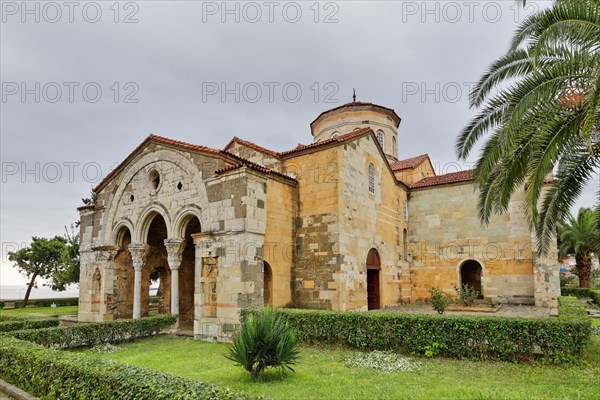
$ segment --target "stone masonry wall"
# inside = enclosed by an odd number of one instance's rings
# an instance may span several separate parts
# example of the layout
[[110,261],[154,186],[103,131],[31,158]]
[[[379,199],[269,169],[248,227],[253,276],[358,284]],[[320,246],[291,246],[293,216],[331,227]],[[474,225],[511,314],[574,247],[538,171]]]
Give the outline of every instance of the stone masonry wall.
[[508,214],[494,215],[487,226],[481,225],[477,213],[477,194],[472,183],[463,183],[416,190],[412,190],[409,205],[410,214],[409,235],[409,251],[412,257],[413,301],[427,300],[430,296],[428,292],[431,287],[435,286],[454,296],[454,286],[460,285],[460,266],[467,260],[474,260],[480,263],[483,269],[482,276],[482,289],[484,297],[496,302],[527,303],[534,303],[534,280],[533,275],[534,263],[532,252],[531,234],[526,221],[523,207],[524,191],[517,192],[510,203]]
[[[406,201],[406,191],[396,184],[395,179],[370,135],[344,145],[340,170],[339,200],[340,230],[339,245],[341,258],[340,266],[334,275],[337,291],[338,309],[343,310],[367,309],[366,259],[370,249],[377,249],[381,262],[380,281],[380,300],[382,308],[397,304],[402,298],[401,288],[402,282],[409,280],[408,265],[403,260],[402,254],[403,232],[407,225],[403,215],[403,206]],[[368,164],[373,164],[375,168],[375,194],[370,194],[368,187]]]

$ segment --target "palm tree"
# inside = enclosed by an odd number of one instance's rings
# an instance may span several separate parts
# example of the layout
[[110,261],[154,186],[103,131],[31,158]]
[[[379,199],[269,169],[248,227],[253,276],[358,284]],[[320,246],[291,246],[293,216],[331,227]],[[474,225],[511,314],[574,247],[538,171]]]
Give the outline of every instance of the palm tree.
[[[546,252],[559,224],[569,215],[570,208],[600,165],[600,0],[556,0],[551,7],[527,18],[519,27],[515,33],[508,53],[493,63],[470,94],[470,105],[480,110],[458,136],[456,147],[459,158],[466,159],[483,136],[489,135],[482,148],[475,169],[475,181],[480,191],[478,209],[481,221],[487,223],[493,213],[506,212],[513,193],[524,187],[526,191],[526,210],[529,223],[536,233],[538,250]],[[552,170],[556,171],[556,179],[550,180]]]
[[577,273],[579,277],[580,288],[589,288],[592,259],[594,253],[598,254],[599,249],[598,244],[600,237],[595,213],[590,208],[581,208],[576,217],[570,214],[567,222],[563,222],[559,228],[559,256],[564,257],[571,255],[575,257]]

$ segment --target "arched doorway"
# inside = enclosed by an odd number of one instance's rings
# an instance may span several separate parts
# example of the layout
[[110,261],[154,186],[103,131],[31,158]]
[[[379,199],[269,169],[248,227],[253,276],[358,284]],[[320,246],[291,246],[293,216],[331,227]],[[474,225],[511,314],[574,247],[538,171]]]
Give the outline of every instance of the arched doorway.
[[380,309],[381,306],[380,301],[380,271],[381,267],[380,258],[377,250],[373,248],[369,252],[367,258],[367,295],[368,309]]
[[97,267],[93,275],[92,284],[91,309],[91,311],[96,313],[100,312],[101,294],[101,276],[100,272]]
[[480,263],[474,260],[467,260],[461,265],[460,269],[461,285],[468,285],[479,293],[479,297],[483,297],[482,286],[482,267]]
[[272,290],[273,292],[273,279],[272,270],[268,262],[264,261],[263,263],[264,269],[263,273],[264,283],[264,306],[268,305],[273,306]]
[[160,214],[156,213],[153,217],[148,229],[147,242],[149,248],[142,273],[141,308],[141,316],[147,316],[149,312],[149,293],[152,273],[156,271],[159,276],[159,287],[161,290],[157,291],[159,308],[159,311],[166,311],[170,310],[170,295],[171,291],[170,284],[170,270],[168,266],[167,253],[164,241],[167,237],[167,228],[165,220]]

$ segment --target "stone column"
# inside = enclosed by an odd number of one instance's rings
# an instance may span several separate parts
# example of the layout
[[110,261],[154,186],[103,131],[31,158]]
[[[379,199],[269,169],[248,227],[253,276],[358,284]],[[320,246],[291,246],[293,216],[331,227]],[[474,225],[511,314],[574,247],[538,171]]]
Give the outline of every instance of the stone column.
[[183,253],[185,246],[185,240],[181,239],[166,239],[164,242],[167,252],[168,265],[171,271],[171,314],[175,315],[179,315],[179,279],[178,270],[181,264]]
[[131,243],[128,247],[132,257],[132,260],[135,273],[134,280],[134,294],[133,315],[133,319],[139,319],[141,315],[141,299],[142,277],[142,271],[145,261],[146,256],[149,250],[149,245],[138,243]]

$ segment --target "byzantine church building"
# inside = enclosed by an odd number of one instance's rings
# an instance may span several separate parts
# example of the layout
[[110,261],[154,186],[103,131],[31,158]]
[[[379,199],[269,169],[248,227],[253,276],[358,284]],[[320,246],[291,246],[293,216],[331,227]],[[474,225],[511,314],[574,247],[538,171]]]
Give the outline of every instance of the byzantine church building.
[[489,225],[481,225],[477,212],[477,195],[471,170],[437,175],[427,154],[402,159],[402,141],[397,137],[401,120],[394,110],[370,103],[355,101],[321,113],[310,125],[313,142],[281,153],[235,137],[221,150],[150,135],[94,189],[97,203],[80,207],[81,234],[80,321],[98,321],[122,318],[139,318],[150,313],[149,287],[152,278],[159,281],[157,312],[178,314],[178,327],[201,339],[227,341],[239,327],[239,309],[265,305],[342,311],[383,309],[394,305],[428,300],[433,286],[453,295],[456,285],[469,284],[485,299],[498,303],[528,304],[555,308],[560,291],[555,242],[546,256],[535,253],[534,239],[524,216],[524,191],[516,192],[506,214],[492,216]]

